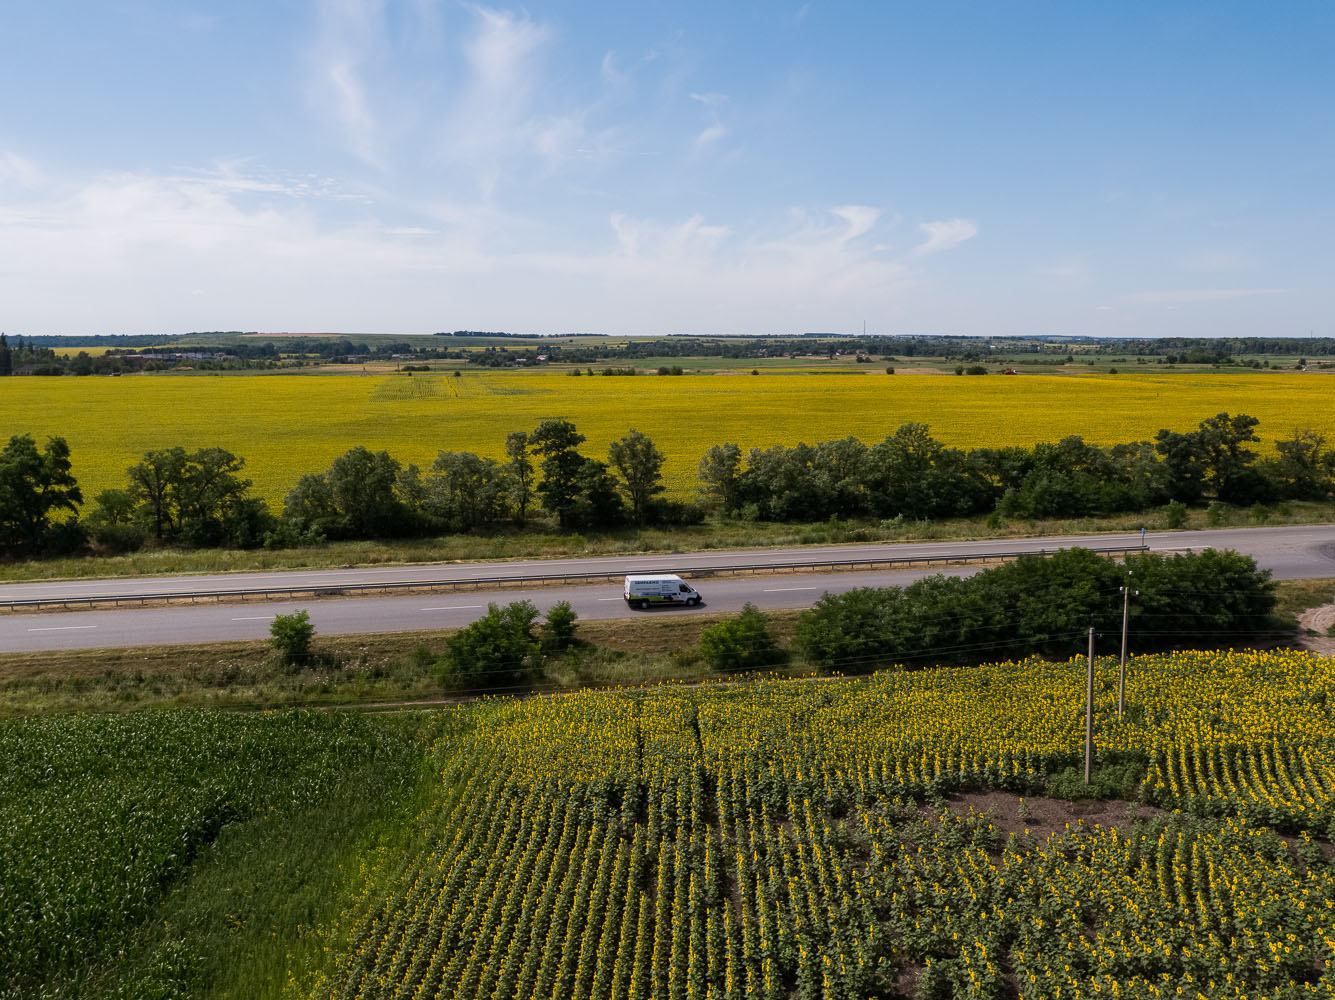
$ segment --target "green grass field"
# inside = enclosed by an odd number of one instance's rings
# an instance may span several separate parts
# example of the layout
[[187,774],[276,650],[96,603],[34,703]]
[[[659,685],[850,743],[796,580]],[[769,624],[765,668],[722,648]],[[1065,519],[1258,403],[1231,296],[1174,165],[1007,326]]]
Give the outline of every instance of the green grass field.
[[386,449],[404,461],[428,465],[438,451],[464,449],[499,457],[507,432],[530,429],[547,416],[572,419],[587,436],[586,454],[605,456],[608,443],[632,427],[651,435],[668,457],[665,475],[673,495],[686,498],[694,491],[697,460],[709,445],[731,440],[748,447],[855,436],[875,442],[908,420],[928,423],[939,438],[958,447],[1027,444],[1077,433],[1100,443],[1150,437],[1160,426],[1185,429],[1222,410],[1255,414],[1270,439],[1309,425],[1335,438],[1334,383],[1315,375],[1169,375],[970,377],[858,375],[725,375],[582,377],[533,372],[469,372],[461,377],[405,375],[138,376],[117,378],[27,378],[6,380],[0,398],[0,424],[8,434],[64,435],[72,446],[75,472],[88,495],[123,482],[124,470],[149,448],[222,446],[246,458],[258,493],[277,504],[302,473],[324,468],[336,455],[357,444]]

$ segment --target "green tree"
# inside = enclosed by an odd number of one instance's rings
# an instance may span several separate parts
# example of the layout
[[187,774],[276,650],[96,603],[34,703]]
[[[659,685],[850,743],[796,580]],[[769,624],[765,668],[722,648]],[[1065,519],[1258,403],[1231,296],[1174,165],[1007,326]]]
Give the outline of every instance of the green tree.
[[568,650],[575,642],[578,615],[568,601],[560,601],[553,605],[546,614],[543,627],[544,635],[544,646],[551,651],[559,653]]
[[7,336],[0,332],[0,377],[13,375],[13,352],[9,344]]
[[270,626],[271,643],[286,663],[293,664],[305,663],[309,658],[311,645],[315,632],[307,611],[301,610],[290,614],[276,616]]
[[[521,528],[525,525],[532,500],[534,467],[529,452],[529,435],[524,432],[511,432],[507,437],[505,445],[511,492],[511,505],[514,512],[516,522]],[[578,374],[578,368],[573,373]]]
[[622,487],[630,504],[632,517],[636,525],[643,526],[652,499],[664,491],[661,475],[664,457],[650,438],[637,430],[631,429],[622,439],[612,442],[609,448],[609,462],[621,477]]
[[575,481],[576,492],[574,506],[569,515],[567,524],[571,527],[600,529],[612,527],[623,523],[625,513],[617,483],[606,464],[594,459],[584,459]]
[[700,461],[698,471],[701,499],[704,504],[730,514],[736,512],[742,504],[740,483],[742,455],[740,446],[735,443],[726,443],[710,447]]
[[235,542],[237,517],[249,513],[245,506],[246,495],[252,485],[250,480],[240,478],[239,474],[244,467],[245,460],[221,448],[212,447],[199,450],[189,455],[181,471],[181,481],[178,488],[178,505],[180,529],[187,540],[196,545],[214,545],[224,542]]
[[408,513],[396,490],[401,470],[400,464],[385,451],[373,452],[362,446],[357,446],[335,459],[326,474],[330,490],[343,532],[352,537],[383,537],[401,534],[407,526]]
[[530,445],[541,458],[542,480],[537,489],[545,509],[556,517],[561,528],[567,529],[572,526],[581,491],[581,479],[587,476],[585,468],[586,459],[578,453],[578,446],[586,440],[569,420],[551,419],[542,422],[530,437]]
[[328,535],[338,534],[342,524],[334,494],[327,477],[320,473],[308,473],[300,478],[293,490],[288,493],[284,503],[284,519],[297,526],[299,531]]
[[138,504],[147,510],[155,539],[159,542],[176,533],[177,521],[176,492],[182,478],[188,456],[182,447],[148,451],[141,461],[127,470],[128,491]]
[[496,462],[468,452],[440,452],[425,483],[423,507],[427,514],[449,531],[458,532],[494,522],[502,518],[506,508],[506,483],[502,467]]
[[1335,483],[1335,453],[1330,450],[1323,435],[1311,429],[1296,429],[1290,438],[1276,442],[1277,457],[1272,464],[1272,474],[1282,492],[1288,498],[1319,500],[1329,496]]
[[727,671],[754,669],[782,662],[786,656],[770,633],[768,618],[751,603],[747,603],[738,615],[710,626],[702,631],[700,638],[700,650],[705,659],[714,670]]
[[443,676],[447,683],[478,689],[499,689],[512,685],[533,668],[541,645],[532,631],[539,612],[531,602],[519,600],[503,607],[491,602],[485,615],[458,632],[448,640],[441,664]]
[[71,471],[70,452],[66,441],[59,437],[50,438],[44,449],[39,449],[31,435],[13,436],[0,454],[0,548],[13,554],[35,553],[41,549],[51,528],[51,515],[61,509],[76,515],[83,496]]

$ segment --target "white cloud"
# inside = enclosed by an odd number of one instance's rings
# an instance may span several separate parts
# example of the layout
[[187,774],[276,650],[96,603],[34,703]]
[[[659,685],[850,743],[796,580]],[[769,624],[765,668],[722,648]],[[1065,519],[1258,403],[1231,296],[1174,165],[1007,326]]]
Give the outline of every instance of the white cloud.
[[869,206],[853,205],[835,207],[831,210],[834,215],[844,220],[848,225],[848,229],[844,237],[845,241],[854,239],[870,231],[880,217],[880,210]]
[[723,124],[716,122],[701,130],[695,137],[693,143],[694,148],[698,151],[702,151],[712,146],[728,135],[728,129]]
[[693,92],[689,94],[690,99],[709,107],[717,107],[727,102],[729,97],[725,94],[716,92]]
[[917,228],[924,238],[913,250],[914,256],[923,256],[949,250],[975,237],[979,231],[977,225],[969,219],[958,218],[954,219],[921,223]]
[[877,225],[877,209],[849,204],[820,213],[796,212],[777,225],[739,228],[696,214],[666,222],[616,213],[602,242],[580,247],[538,222],[469,202],[419,205],[414,217],[380,223],[361,208],[354,222],[334,222],[320,210],[325,200],[343,196],[337,185],[252,175],[234,164],[193,174],[107,173],[76,181],[45,181],[34,191],[0,190],[0,299],[8,303],[8,328],[29,332],[175,331],[195,328],[379,330],[409,332],[483,324],[488,328],[656,333],[710,330],[752,332],[827,329],[847,314],[849,327],[886,312],[912,283],[904,265],[859,238]]
[[27,188],[35,187],[42,179],[42,173],[32,161],[12,151],[0,151],[0,188],[8,187]]
[[349,150],[365,162],[376,167],[384,167],[379,121],[373,112],[364,76],[366,66],[382,43],[384,0],[317,0],[318,33],[310,58],[310,98],[320,115],[332,118]]

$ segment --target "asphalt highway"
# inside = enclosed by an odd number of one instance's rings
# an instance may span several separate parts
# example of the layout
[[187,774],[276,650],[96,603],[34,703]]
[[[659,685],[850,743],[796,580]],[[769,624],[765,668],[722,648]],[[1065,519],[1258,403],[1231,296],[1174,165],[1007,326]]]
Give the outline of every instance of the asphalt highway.
[[[979,542],[841,546],[757,551],[733,551],[571,560],[427,565],[358,569],[0,585],[0,599],[75,598],[91,594],[198,593],[256,588],[347,586],[352,583],[376,583],[585,572],[630,573],[693,567],[750,565],[761,571],[751,576],[698,579],[707,612],[735,611],[748,601],[767,609],[806,607],[824,592],[840,592],[861,586],[903,583],[942,571],[938,568],[843,572],[763,573],[764,566],[800,562],[815,564],[840,559],[936,558],[1001,551],[1039,551],[1084,544],[1099,547],[1139,543],[1139,534],[990,540]],[[314,600],[310,599],[0,615],[0,652],[100,648],[199,643],[264,638],[273,616],[305,607],[320,634],[349,634],[457,628],[483,614],[488,603],[528,599],[543,610],[559,600],[569,600],[582,619],[597,619],[697,613],[691,608],[631,612],[621,599],[619,582],[588,585],[530,587],[388,595]],[[1225,547],[1253,556],[1280,579],[1335,577],[1335,525],[1153,533],[1147,539],[1152,552]],[[958,566],[943,570],[956,576],[976,572],[978,567]]]

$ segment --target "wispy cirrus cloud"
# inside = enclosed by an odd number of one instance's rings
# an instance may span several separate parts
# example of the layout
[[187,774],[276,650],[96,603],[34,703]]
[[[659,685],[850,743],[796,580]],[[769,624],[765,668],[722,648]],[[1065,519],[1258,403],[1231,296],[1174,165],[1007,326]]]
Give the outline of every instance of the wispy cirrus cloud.
[[912,250],[913,256],[924,256],[949,250],[975,237],[979,231],[977,224],[970,219],[956,218],[947,220],[931,221],[919,224],[918,230],[924,239]]
[[368,64],[383,44],[384,0],[316,0],[317,36],[308,56],[310,66],[309,97],[313,106],[339,130],[344,144],[359,159],[376,168],[385,167],[380,125],[372,106],[365,75]]

